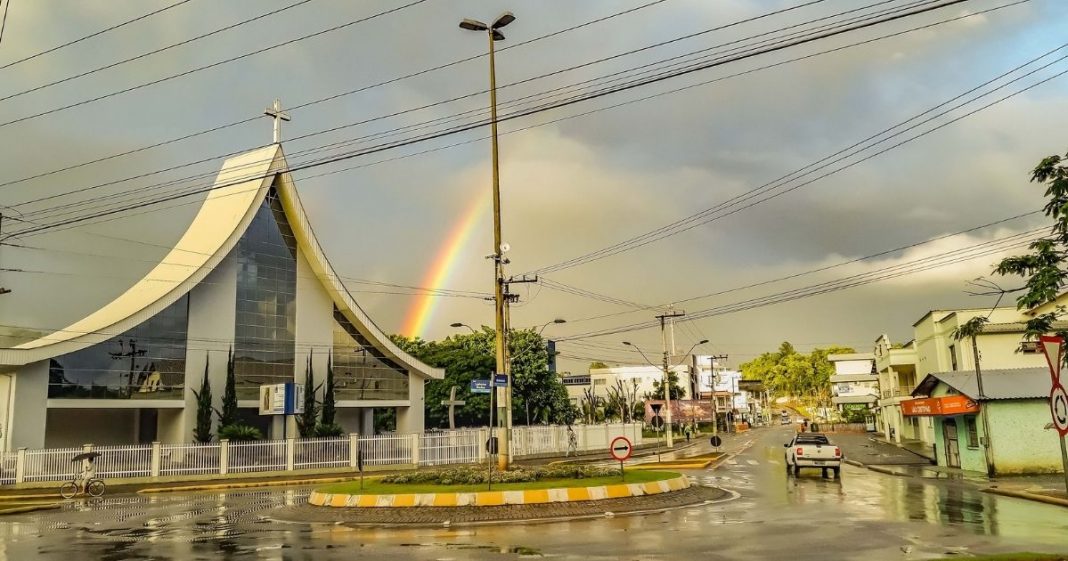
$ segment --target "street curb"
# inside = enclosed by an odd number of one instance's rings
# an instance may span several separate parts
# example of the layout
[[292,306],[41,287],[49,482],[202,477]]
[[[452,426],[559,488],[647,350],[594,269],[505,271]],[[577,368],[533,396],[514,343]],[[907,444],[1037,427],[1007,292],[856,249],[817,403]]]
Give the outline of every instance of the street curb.
[[[714,505],[735,500],[742,496],[736,491],[721,487],[705,486],[726,493],[725,497],[652,509],[564,516],[506,520],[459,521],[404,523],[357,522],[334,521],[326,524],[356,528],[395,529],[444,528],[534,524],[546,524],[620,517],[639,516],[669,512],[691,507]],[[277,523],[306,525],[323,523],[267,517],[267,520]]]
[[530,490],[470,492],[462,493],[423,493],[366,495],[332,494],[313,491],[308,500],[312,506],[342,508],[383,508],[491,506],[537,504],[571,502],[634,497],[672,492],[690,487],[689,479],[684,475],[667,480],[643,483],[620,484],[591,487],[558,488]]
[[4,508],[0,508],[0,516],[26,513],[44,510],[48,510],[59,509],[61,505],[58,503],[48,503],[50,504],[35,505],[31,505],[20,507]]
[[847,459],[843,459],[844,463],[851,465],[855,467],[863,468],[867,468],[868,466],[867,465],[855,460]]
[[137,494],[150,494],[205,491],[227,490],[289,486],[315,485],[325,483],[338,483],[358,480],[359,477],[347,476],[345,477],[335,477],[311,479],[301,479],[263,482],[239,482],[224,484],[191,485],[166,487],[154,487],[137,490]]
[[998,495],[1024,499],[1064,507],[1068,507],[1068,500],[1048,496],[1029,492],[1004,489],[993,487],[982,488],[982,492]]
[[[641,458],[648,457],[660,454],[665,454],[683,451],[697,445],[699,441],[694,441],[689,443],[669,449],[658,450],[654,448],[650,449],[644,448],[638,448],[642,453],[633,454],[630,458]],[[553,465],[602,461],[606,458],[600,454],[587,454],[587,455],[553,461],[544,465]]]
[[630,470],[663,470],[686,469],[705,469],[713,460],[698,462],[671,462],[657,463],[637,464],[628,468]]
[[893,476],[902,477],[914,477],[910,474],[904,473],[900,473],[880,466],[868,465],[867,464],[866,468],[870,470],[875,472]]

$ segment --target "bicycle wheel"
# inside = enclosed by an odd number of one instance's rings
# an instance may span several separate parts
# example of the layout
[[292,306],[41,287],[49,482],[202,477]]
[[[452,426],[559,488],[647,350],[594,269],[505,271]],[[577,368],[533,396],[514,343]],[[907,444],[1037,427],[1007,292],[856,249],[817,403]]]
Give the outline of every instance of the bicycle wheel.
[[79,487],[76,483],[72,482],[67,482],[60,486],[60,493],[62,497],[66,499],[70,499],[77,495]]
[[100,480],[91,480],[87,486],[87,494],[93,497],[99,497],[103,495],[105,490],[105,484]]

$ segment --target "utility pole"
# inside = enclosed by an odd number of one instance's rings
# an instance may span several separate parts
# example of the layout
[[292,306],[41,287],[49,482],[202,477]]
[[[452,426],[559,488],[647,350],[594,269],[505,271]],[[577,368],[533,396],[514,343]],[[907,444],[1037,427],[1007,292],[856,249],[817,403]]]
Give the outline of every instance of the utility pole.
[[[3,241],[2,232],[2,227],[4,215],[0,212],[0,245],[2,245],[2,239]],[[0,285],[0,295],[7,294],[11,292],[11,290],[4,287]]]
[[983,381],[980,363],[980,356],[977,343],[977,336],[973,333],[971,337],[974,362],[975,368],[978,397],[981,404],[980,416],[982,419],[984,431],[984,437],[981,444],[984,450],[984,455],[988,476],[994,476],[994,466],[992,456],[991,442],[990,435],[991,435],[988,417],[987,406],[985,402],[985,395],[983,387]]
[[[510,293],[510,284],[536,283],[539,278],[524,276],[517,278],[513,276],[503,280],[504,328],[505,339],[504,356],[504,372],[507,378],[507,385],[505,391],[505,408],[499,413],[499,418],[503,417],[504,423],[503,433],[509,435],[503,440],[507,443],[510,441],[513,423],[512,402],[512,380],[511,357],[507,343],[510,330],[510,305],[519,301],[519,295]],[[498,460],[499,467],[503,470],[514,461],[510,445],[505,451],[503,455],[499,453]]]
[[120,339],[120,347],[121,351],[117,353],[113,352],[109,354],[113,360],[119,360],[125,358],[130,358],[130,363],[128,377],[128,382],[126,390],[127,398],[132,394],[133,388],[132,388],[134,373],[136,370],[136,358],[145,355],[147,351],[144,349],[138,349],[136,340],[131,339],[130,344],[130,351],[125,351],[125,347]]
[[665,434],[666,446],[669,448],[673,447],[672,418],[671,400],[670,389],[671,391],[669,364],[669,354],[666,325],[666,320],[684,316],[686,312],[673,310],[669,313],[654,316],[659,320],[661,328],[663,352],[662,357],[663,379],[663,386],[666,410],[665,423],[666,427]]
[[729,357],[725,354],[723,355],[712,355],[709,357],[710,361],[710,392],[712,419],[712,435],[718,435],[718,418],[716,389],[717,377],[715,371],[715,360],[725,360]]

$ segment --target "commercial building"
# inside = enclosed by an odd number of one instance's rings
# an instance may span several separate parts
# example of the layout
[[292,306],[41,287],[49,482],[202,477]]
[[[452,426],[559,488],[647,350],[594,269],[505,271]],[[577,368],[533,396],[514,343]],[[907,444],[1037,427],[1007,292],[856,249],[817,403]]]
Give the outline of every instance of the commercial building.
[[828,354],[828,360],[835,366],[835,372],[830,379],[832,394],[832,402],[844,418],[852,417],[851,411],[866,416],[872,414],[880,395],[879,386],[879,377],[876,370],[873,353]]
[[919,419],[911,418],[906,421],[901,410],[901,402],[910,399],[917,382],[916,373],[916,350],[914,340],[902,345],[894,345],[885,333],[876,340],[873,352],[875,369],[878,378],[879,396],[875,413],[877,428],[884,433],[887,439],[901,444],[904,440],[921,441],[928,432]]
[[945,372],[928,374],[913,392],[915,396],[923,396],[903,403],[905,415],[912,418],[925,418],[933,421],[934,445],[938,465],[996,475],[1050,473],[1063,471],[1056,431],[1044,428],[1050,423],[1049,395],[1051,383],[1048,367],[1012,369],[984,369],[981,393],[974,372]]
[[0,351],[0,416],[3,449],[134,443],[191,441],[196,415],[196,395],[205,376],[210,380],[216,408],[220,406],[231,352],[242,421],[261,428],[270,438],[296,434],[294,419],[258,416],[258,386],[304,380],[307,367],[313,371],[316,386],[324,380],[330,363],[336,379],[337,420],[347,431],[367,434],[374,430],[374,410],[393,409],[398,432],[422,432],[424,380],[443,377],[443,371],[423,364],[397,347],[357,304],[334,271],[314,235],[297,194],[281,147],[277,144],[227,159],[210,193],[185,233],[158,265],[118,297],[72,325]]
[[[636,394],[639,400],[654,393],[657,385],[663,382],[664,374],[661,368],[649,365],[639,365],[637,366],[619,366],[593,369],[589,371],[590,384],[596,397],[601,398],[607,398],[610,387],[616,387],[619,382],[630,392],[636,383]],[[684,365],[678,365],[669,370],[678,377],[678,382],[683,391],[683,399],[688,399],[690,395],[690,384],[686,383],[689,378],[689,367]]]

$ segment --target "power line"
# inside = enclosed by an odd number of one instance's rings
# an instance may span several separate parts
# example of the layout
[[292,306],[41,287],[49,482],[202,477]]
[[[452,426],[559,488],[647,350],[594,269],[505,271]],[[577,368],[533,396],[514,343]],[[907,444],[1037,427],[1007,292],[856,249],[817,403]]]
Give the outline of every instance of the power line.
[[3,16],[1,21],[0,19],[0,43],[2,43],[3,34],[6,27],[6,21],[11,0],[7,0],[4,4],[4,11]]
[[[1065,48],[1068,44],[1064,44],[963,93],[838,151],[778,178],[695,214],[608,247],[552,265],[535,269],[527,274],[538,274],[558,271],[595,261],[657,241],[689,230],[695,227],[730,215],[734,212],[711,218],[706,218],[712,213],[726,209],[762,194],[782,187],[791,181],[804,177],[888,141],[961,107],[997,91],[1066,59],[1068,55],[1059,58],[963,103],[957,105],[860,149],[853,150],[866,143],[951,103],[1054,53]],[[867,160],[869,157],[787,190],[793,190],[834,174]],[[748,208],[773,197],[769,197],[742,208]],[[876,155],[901,145],[900,143],[874,155]],[[941,125],[930,132],[946,125]]]
[[[997,254],[1042,238],[1042,232],[1048,232],[1048,228],[1044,227],[952,250],[942,252],[929,256],[859,274],[772,294],[723,305],[688,314],[685,322],[782,303],[838,291],[964,262],[991,255]],[[560,342],[615,334],[660,326],[657,322],[643,322],[556,338]]]
[[3,122],[0,122],[0,128],[85,105],[162,83],[263,53],[281,47],[343,29],[426,2],[427,0],[414,0],[406,4],[312,33],[255,50],[249,52],[153,80],[98,96]]
[[0,101],[4,101],[18,97],[110,69],[139,60],[222,33],[236,28],[280,13],[307,3],[312,0],[299,0],[295,2],[282,7],[214,30],[197,36],[124,59],[66,77],[0,97]]
[[[0,66],[0,70],[8,68],[73,45],[98,36],[161,13],[190,2],[192,0],[180,0],[148,13],[120,23],[53,47],[5,64]],[[0,35],[2,35],[2,28],[0,28]],[[9,5],[10,0],[6,1]]]
[[[521,111],[514,112],[501,117],[497,121],[505,121],[603,96],[609,94],[660,81],[706,68],[784,48],[902,18],[962,2],[968,0],[952,0],[951,2],[926,7],[903,14],[897,14],[875,21],[861,24],[805,38],[730,58],[696,66],[684,70],[626,84],[587,95],[579,96]],[[346,153],[337,156],[327,157],[292,166],[288,171],[297,171],[429,140],[462,132],[483,126],[485,122],[479,122],[392,143],[388,143],[363,150]],[[194,190],[172,196],[58,222],[48,227],[53,228],[119,212],[168,201],[225,186],[220,185],[202,189]],[[979,14],[975,13],[941,22],[951,21]],[[996,9],[1028,1],[1020,0],[1014,3],[992,9]],[[18,232],[19,235],[33,233],[28,230]],[[931,27],[937,23],[919,27],[922,28]]]
[[[0,187],[24,182],[122,157],[187,140],[244,124],[259,120],[263,115],[258,115],[186,134],[166,140],[102,157],[25,177],[0,183]],[[482,53],[365,86],[320,98],[291,107],[289,111],[294,111],[343,97],[430,73],[484,57],[487,54]],[[591,20],[537,37],[500,48],[499,52],[586,27],[662,3],[667,0],[655,0],[638,6]]]
[[[812,4],[818,3],[825,0],[813,0],[812,2],[747,18],[694,33],[660,42],[538,75],[499,86],[500,90],[627,56],[711,32],[758,20]],[[489,91],[485,89],[478,91],[394,112],[336,126],[291,138],[288,143],[344,129],[410,113],[485,94]],[[57,194],[37,198],[17,203],[13,206],[21,206],[53,199],[70,194],[88,191],[154,175],[239,154],[246,150],[240,150],[213,156],[158,170]],[[358,140],[388,136],[397,131],[408,130],[418,130],[432,123],[448,122],[458,117],[487,111],[484,107],[448,116],[442,117],[418,124],[405,126],[364,137],[357,137]],[[501,105],[506,107],[521,101],[539,97],[575,87],[583,84],[629,72],[635,69],[631,69],[610,74],[606,76],[510,100]],[[779,30],[763,33],[692,52],[687,55],[674,56],[659,62],[666,62],[687,56],[777,32]],[[295,106],[293,110],[395,81],[395,79],[321,99],[317,101]],[[586,23],[509,46],[512,48],[590,24]],[[303,151],[298,154],[304,154],[328,148],[346,145],[351,141],[342,141]],[[870,6],[846,11],[835,15],[850,13],[897,0],[883,0]],[[784,28],[789,29],[814,22],[822,21],[835,16],[826,16]],[[0,187],[21,182],[26,179],[0,183]],[[601,21],[627,12],[621,12],[595,21]],[[651,63],[637,67],[637,69],[645,68],[660,63]],[[258,116],[236,124],[262,118]],[[463,61],[475,59],[479,57],[470,57]],[[921,0],[929,3],[937,0]],[[29,179],[43,176],[39,174]],[[421,72],[407,76],[416,76]],[[449,65],[434,68],[439,69]]]

